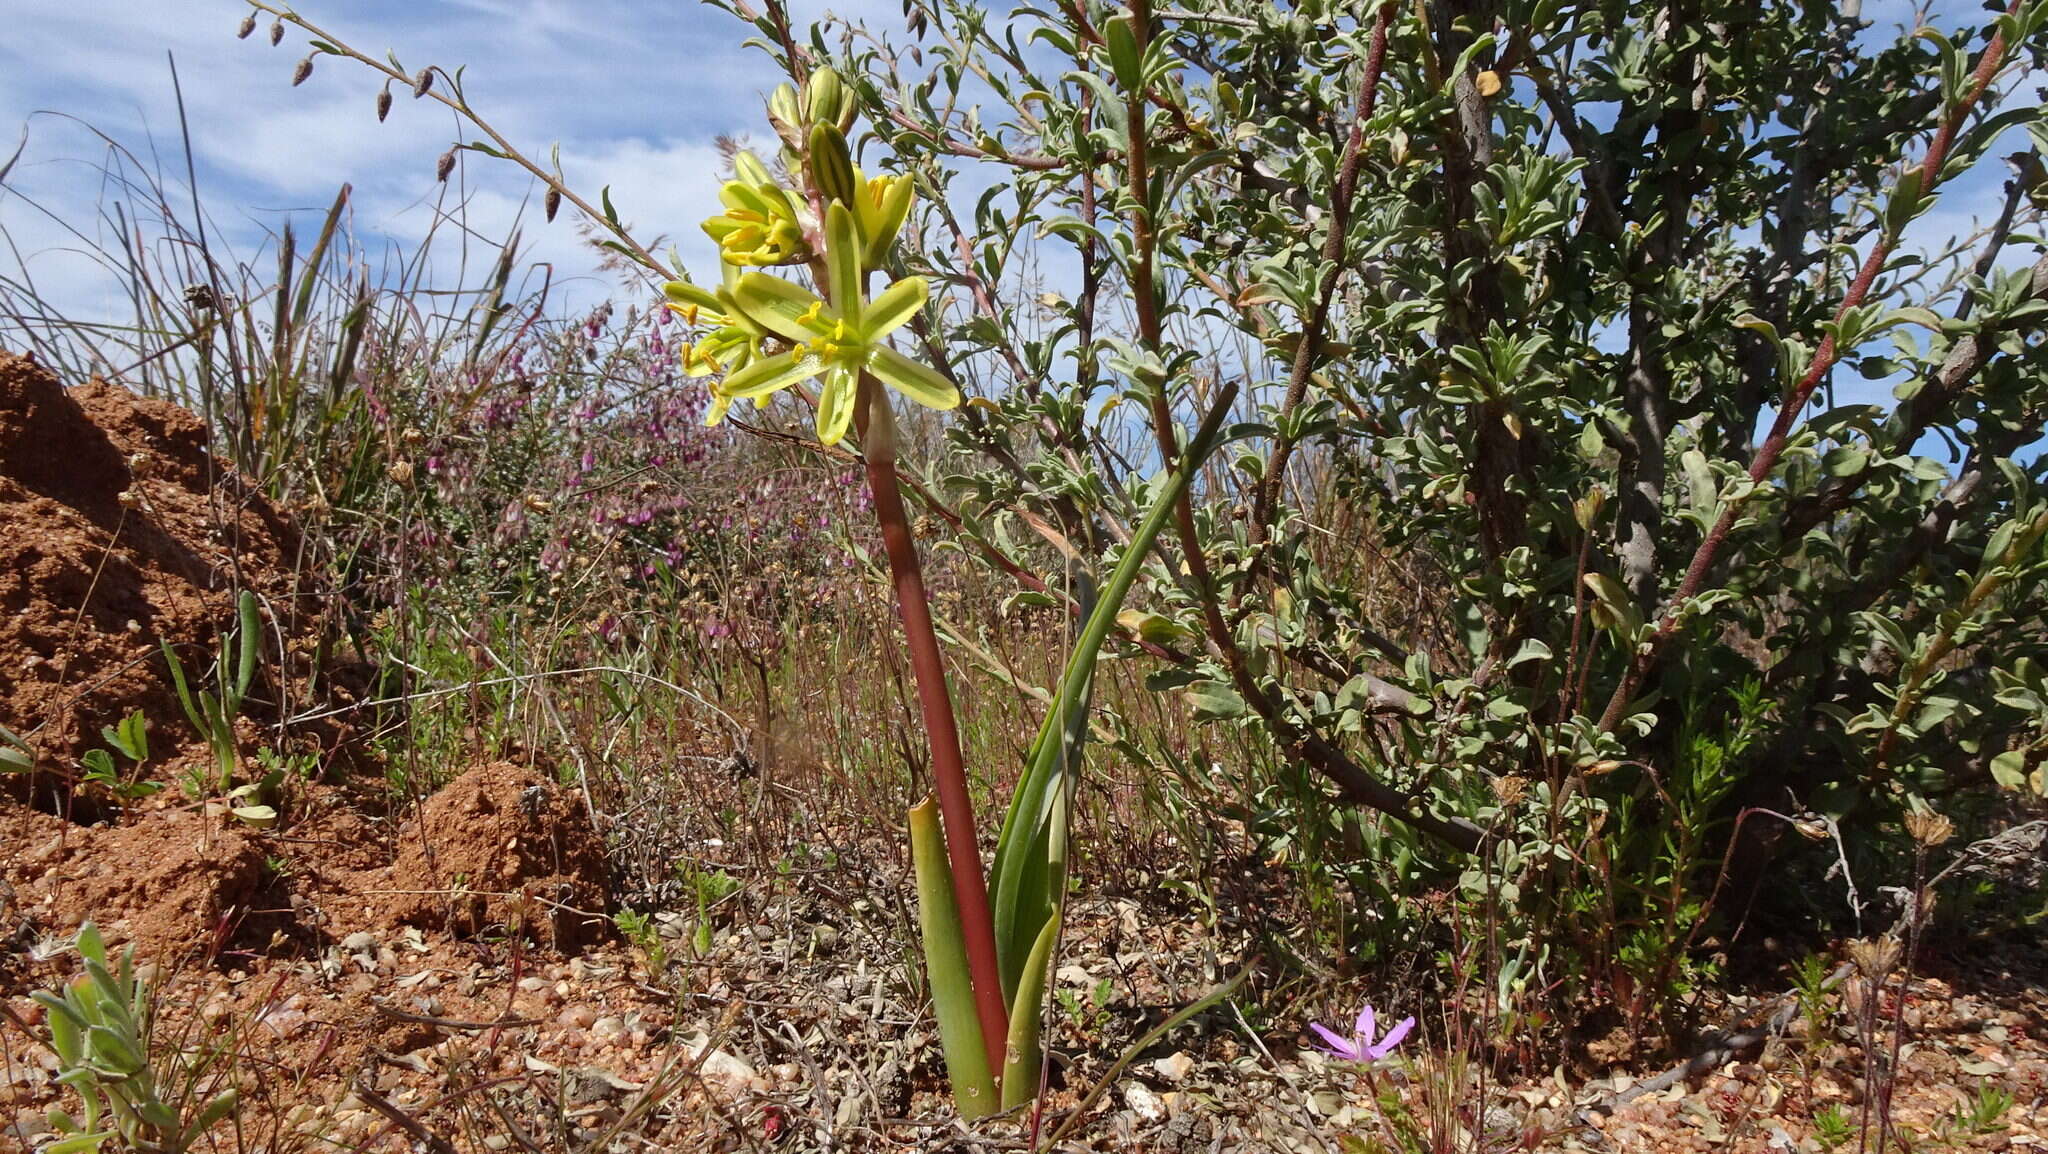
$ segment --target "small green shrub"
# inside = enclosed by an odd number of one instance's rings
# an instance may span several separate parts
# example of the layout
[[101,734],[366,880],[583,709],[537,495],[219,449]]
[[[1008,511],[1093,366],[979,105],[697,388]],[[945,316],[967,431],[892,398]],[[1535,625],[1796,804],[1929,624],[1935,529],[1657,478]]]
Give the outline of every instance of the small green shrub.
[[[58,994],[40,990],[31,995],[47,1012],[48,1043],[60,1060],[56,1081],[79,1096],[79,1116],[53,1107],[48,1120],[62,1138],[44,1148],[45,1154],[76,1154],[115,1145],[152,1154],[180,1154],[237,1107],[238,1096],[232,1088],[213,1096],[188,1115],[163,1097],[163,1088],[191,1084],[189,1068],[160,1069],[152,1066],[149,1044],[153,989],[136,975],[131,945],[110,968],[106,947],[95,925],[88,921],[80,930],[76,945],[85,969]],[[180,1056],[175,1066],[187,1066]]]

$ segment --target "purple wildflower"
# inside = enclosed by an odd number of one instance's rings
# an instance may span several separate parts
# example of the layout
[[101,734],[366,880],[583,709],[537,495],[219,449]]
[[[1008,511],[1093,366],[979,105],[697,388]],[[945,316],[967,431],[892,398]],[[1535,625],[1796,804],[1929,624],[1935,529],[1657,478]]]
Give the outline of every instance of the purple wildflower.
[[1374,1007],[1367,1003],[1358,1016],[1352,1037],[1346,1038],[1318,1023],[1310,1023],[1312,1029],[1323,1040],[1319,1047],[1332,1056],[1358,1062],[1376,1061],[1385,1058],[1402,1042],[1416,1024],[1412,1016],[1403,1019],[1375,1041],[1376,1015]]

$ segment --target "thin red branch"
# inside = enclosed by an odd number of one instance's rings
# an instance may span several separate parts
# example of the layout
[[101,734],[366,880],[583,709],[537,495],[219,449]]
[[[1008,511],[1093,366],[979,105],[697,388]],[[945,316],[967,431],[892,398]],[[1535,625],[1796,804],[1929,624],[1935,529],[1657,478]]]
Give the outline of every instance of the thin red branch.
[[910,655],[955,890],[955,901],[967,950],[972,987],[990,1069],[1002,1069],[1009,1017],[1004,1005],[992,915],[977,840],[977,832],[957,724],[918,553],[897,480],[892,411],[879,383],[863,374],[856,412],[861,415],[864,466],[892,576],[899,616]]
[[[1624,711],[1676,632],[1684,606],[1703,590],[1740,512],[1740,502],[1729,500],[1696,551],[1678,588],[1670,598],[1654,631],[1637,653],[1601,715],[1601,731],[1611,731],[1621,722]],[[1750,480],[1759,487],[1766,481],[1783,454],[1793,428],[1819,384],[1840,357],[1835,338],[1829,334],[1818,346],[1805,373],[1786,395],[1765,440],[1760,445],[1747,472]],[[1957,132],[1989,87],[2005,54],[2005,36],[1999,31],[1986,46],[1966,91],[1941,120],[1921,165],[1920,196],[1933,192]],[[1837,322],[1864,301],[1899,237],[1881,232],[1833,316]],[[2016,14],[2024,0],[2010,0],[2008,14]]]

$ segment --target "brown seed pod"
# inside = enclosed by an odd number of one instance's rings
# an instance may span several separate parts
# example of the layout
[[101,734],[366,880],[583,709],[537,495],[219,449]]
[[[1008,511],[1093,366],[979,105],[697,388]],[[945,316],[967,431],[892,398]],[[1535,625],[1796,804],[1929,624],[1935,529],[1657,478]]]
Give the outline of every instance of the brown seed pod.
[[416,99],[426,96],[433,85],[433,74],[432,67],[421,69],[413,83],[413,94]]
[[295,87],[300,85],[311,76],[313,69],[313,60],[310,55],[301,60],[295,68],[292,79],[292,85]]
[[280,44],[284,36],[284,25],[282,20],[277,20],[271,25],[269,33],[270,44],[274,47]]
[[1943,815],[1929,811],[1910,811],[1905,815],[1904,823],[1910,836],[1921,845],[1932,848],[1944,844],[1952,838],[1954,831],[1953,823]]
[[253,12],[244,17],[236,33],[238,39],[246,39],[253,34],[257,22]]
[[546,222],[553,222],[559,210],[562,198],[559,189],[551,186],[547,189],[544,199],[544,214]]
[[388,81],[376,98],[376,113],[379,123],[385,121],[392,107],[393,98]]
[[1865,939],[1849,942],[1847,950],[1850,960],[1864,976],[1874,981],[1880,981],[1896,969],[1903,953],[1901,943],[1895,938],[1886,936],[1873,939]]
[[454,171],[457,155],[457,150],[454,146],[441,155],[437,162],[436,171],[436,179],[441,182],[446,182]]

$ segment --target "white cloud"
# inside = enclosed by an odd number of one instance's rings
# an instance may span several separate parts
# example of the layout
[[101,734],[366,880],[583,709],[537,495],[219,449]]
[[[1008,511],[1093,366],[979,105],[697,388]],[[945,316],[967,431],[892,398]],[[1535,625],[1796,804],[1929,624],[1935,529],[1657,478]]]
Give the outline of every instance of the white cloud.
[[[435,159],[454,141],[478,138],[443,106],[399,90],[387,123],[373,115],[380,78],[360,63],[322,55],[303,87],[288,84],[306,38],[290,30],[282,47],[270,49],[265,27],[243,43],[231,36],[244,8],[227,0],[155,7],[124,0],[75,0],[34,7],[0,43],[0,127],[21,123],[37,108],[58,109],[98,126],[160,167],[169,194],[182,210],[188,196],[167,52],[176,58],[202,194],[220,239],[249,259],[290,214],[309,229],[345,181],[354,187],[351,222],[366,245],[416,243],[436,227],[437,203],[462,206],[462,219],[482,238],[504,237],[526,202],[525,239],[531,258],[554,263],[558,280],[586,284],[600,256],[578,240],[570,209],[551,227],[541,221],[536,183],[515,165],[464,153],[455,190],[434,182]],[[372,2],[307,9],[307,16],[369,53],[395,49],[406,66],[462,67],[468,98],[523,149],[542,163],[558,144],[565,174],[592,201],[607,182],[621,213],[646,235],[667,233],[693,265],[708,267],[711,253],[694,223],[716,209],[717,134],[758,128],[761,92],[773,79],[764,59],[740,47],[747,28],[713,9],[655,8],[625,0],[460,0],[435,6]],[[90,233],[103,192],[89,165],[102,148],[88,133],[42,116],[12,183]],[[97,313],[118,303],[107,275],[63,252],[64,232],[18,195],[0,195],[0,218],[36,274],[66,307]]]
[[[166,52],[177,58],[204,199],[230,246],[250,258],[289,215],[310,229],[344,181],[354,186],[353,223],[365,243],[415,243],[436,226],[435,203],[452,200],[433,180],[434,161],[453,140],[474,138],[444,106],[399,92],[389,122],[378,124],[372,105],[382,80],[361,64],[322,55],[304,86],[289,87],[291,68],[305,51],[305,36],[290,31],[282,47],[269,48],[265,28],[241,43],[231,33],[246,9],[236,0],[146,4],[131,0],[22,1],[0,43],[0,139],[35,108],[60,109],[91,121],[147,157],[154,147],[171,192],[183,200],[183,162]],[[777,79],[760,51],[742,46],[754,30],[709,6],[624,0],[310,0],[306,17],[372,55],[394,50],[407,68],[463,66],[469,97],[503,132],[539,159],[558,143],[570,183],[590,197],[608,183],[619,212],[644,235],[666,234],[701,278],[713,274],[713,255],[695,223],[714,210],[720,163],[712,142],[720,132],[763,134],[760,97]],[[599,292],[605,284],[587,279],[598,263],[567,217],[543,226],[531,178],[511,165],[466,153],[459,175],[468,226],[483,237],[503,237],[526,202],[525,237],[531,259],[553,263],[559,278]],[[92,160],[101,149],[89,136],[42,118],[16,180],[90,230],[101,190],[87,167],[52,162]],[[62,254],[62,234],[17,199],[0,195],[0,222],[34,254],[37,275],[74,298],[105,308],[110,286],[89,264]],[[801,0],[793,6],[800,22],[834,11],[883,29],[899,23],[898,0]],[[1907,14],[1909,0],[1866,0],[1865,13],[1884,35]],[[1966,226],[1947,203],[1915,229],[1915,241]],[[1935,16],[1943,24],[1979,22],[1965,0],[1940,0]],[[1953,202],[1967,214],[1982,198],[1972,195]]]

